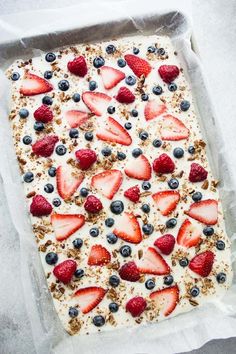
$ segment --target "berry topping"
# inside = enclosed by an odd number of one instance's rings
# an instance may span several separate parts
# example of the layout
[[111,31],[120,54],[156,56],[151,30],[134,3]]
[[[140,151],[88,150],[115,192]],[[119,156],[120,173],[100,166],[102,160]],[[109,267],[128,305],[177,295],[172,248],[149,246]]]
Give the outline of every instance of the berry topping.
[[190,102],[186,100],[183,100],[180,105],[180,109],[183,111],[187,111],[190,107]]
[[168,275],[164,277],[163,282],[165,285],[171,285],[172,284],[174,280],[172,275]]
[[44,96],[42,100],[42,103],[46,105],[52,105],[53,103],[53,99],[49,96]]
[[102,327],[105,323],[105,319],[102,315],[98,315],[94,317],[93,320],[93,324],[97,327]]
[[203,277],[208,277],[212,269],[214,261],[214,257],[215,257],[214,253],[210,251],[205,251],[195,256],[189,263],[189,268],[194,272],[199,275]]
[[56,55],[54,53],[50,52],[45,55],[45,59],[46,61],[51,63],[52,62],[56,60]]
[[177,220],[174,218],[172,218],[166,221],[166,227],[169,228],[174,228],[177,224]]
[[182,158],[184,155],[184,150],[182,148],[178,147],[174,149],[173,152],[174,157],[180,159],[178,158]]
[[154,86],[152,90],[152,92],[156,95],[161,95],[163,91],[161,86]]
[[140,190],[138,186],[138,185],[135,186],[130,188],[124,192],[124,196],[133,202],[136,203],[139,201],[140,195]]
[[37,122],[37,120],[34,124],[34,129],[37,131],[42,131],[45,127],[45,125],[41,122]]
[[58,256],[57,254],[53,252],[50,252],[46,254],[45,259],[46,263],[50,265],[54,265],[56,264],[58,260]]
[[111,275],[113,276],[110,276],[109,280],[109,284],[113,287],[117,287],[120,283],[120,280],[118,276],[115,275]]
[[121,58],[117,60],[117,65],[122,68],[126,66],[126,61],[123,59]]
[[102,266],[108,264],[111,260],[111,256],[108,250],[104,247],[100,245],[93,245],[90,251],[88,259],[88,265],[93,266]]
[[85,210],[90,213],[96,213],[100,212],[103,208],[103,206],[100,200],[96,197],[92,195],[89,195],[86,199],[84,206]]
[[134,73],[136,76],[141,77],[143,74],[146,78],[151,71],[151,69],[152,69],[150,65],[146,60],[131,54],[128,54],[124,57],[128,65]]
[[77,269],[74,274],[75,277],[78,278],[82,278],[84,275],[85,274],[83,269]]
[[154,230],[154,226],[151,224],[147,223],[142,226],[142,230],[145,235],[150,235],[152,234]]
[[227,277],[225,273],[221,272],[217,274],[216,279],[219,284],[221,284],[225,283]]
[[112,199],[119,189],[122,183],[123,178],[121,172],[117,170],[106,170],[92,177],[91,182],[91,186],[98,190],[102,195],[109,199]]
[[58,87],[61,91],[66,91],[68,90],[70,86],[68,80],[61,80],[60,82],[59,80]]
[[38,217],[42,216],[46,216],[52,213],[52,207],[50,203],[41,195],[37,195],[33,197],[32,202],[30,206],[30,211],[33,216],[38,216]]
[[131,86],[135,84],[136,82],[136,78],[132,75],[130,75],[126,77],[125,81],[127,85]]
[[162,140],[173,141],[177,141],[181,140],[186,139],[189,137],[189,129],[185,126],[183,122],[182,122],[177,118],[169,114],[163,116],[162,125],[160,131]]
[[96,227],[94,227],[89,230],[89,234],[93,237],[97,237],[99,234],[99,229]]
[[28,72],[29,73],[26,73],[23,79],[22,84],[19,92],[25,96],[31,96],[48,92],[52,90],[53,90],[53,86],[46,80],[45,79],[35,75]]
[[168,265],[162,256],[152,247],[148,247],[146,251],[144,251],[144,254],[142,258],[138,261],[137,266],[140,273],[146,274],[161,275],[165,275],[170,273],[170,269]]
[[71,128],[83,127],[88,120],[88,113],[82,111],[76,110],[70,110],[65,113],[65,119],[66,119],[68,123]]
[[31,183],[34,179],[34,174],[31,172],[26,172],[23,177],[24,182],[29,183]]
[[107,242],[110,244],[115,244],[116,243],[118,239],[116,235],[112,233],[111,233],[107,235]]
[[108,117],[107,121],[106,119],[105,125],[98,129],[96,135],[98,139],[109,142],[114,143],[116,143],[127,146],[131,144],[132,142],[131,136],[129,134],[116,120],[111,117]]
[[119,249],[121,255],[126,258],[127,257],[129,257],[131,255],[132,251],[131,247],[129,245],[125,245],[121,247],[120,250]]
[[73,247],[77,249],[80,249],[81,248],[83,244],[83,240],[81,238],[77,238],[71,243],[73,243]]
[[104,66],[100,69],[100,72],[105,89],[111,89],[115,87],[119,82],[125,78],[125,74],[121,71],[112,67]]
[[169,83],[173,82],[179,75],[179,71],[180,72],[178,67],[174,65],[161,65],[158,70],[158,72],[164,82]]
[[58,141],[59,140],[57,136],[55,135],[49,135],[37,141],[32,145],[32,149],[35,154],[39,156],[46,157],[47,157],[51,156],[54,150],[55,145]]
[[160,290],[158,290],[150,294],[151,301],[152,300],[153,300],[156,306],[156,307],[160,312],[160,314],[164,314],[162,315],[166,316],[170,315],[173,312],[176,307],[176,306],[179,301],[179,289],[177,285],[170,287]]
[[186,214],[192,218],[203,223],[207,225],[214,225],[217,223],[218,217],[218,202],[215,200],[211,199],[207,199],[196,203],[191,204],[189,211],[185,211],[185,215]]
[[90,110],[93,113],[97,116],[101,116],[106,111],[110,101],[111,101],[111,97],[105,94],[106,93],[97,92],[93,92],[87,91],[82,94],[82,99],[84,103]]
[[20,118],[24,119],[28,117],[29,115],[29,111],[27,109],[23,108],[19,110],[19,114]]
[[203,181],[207,178],[208,172],[200,165],[196,163],[192,163],[191,166],[189,176],[189,181],[192,182],[199,182]]
[[108,54],[114,54],[116,50],[116,48],[113,44],[109,44],[106,48],[107,55]]
[[73,234],[83,226],[85,222],[85,218],[83,215],[79,214],[52,214],[51,217],[51,221],[57,241],[62,241],[66,239]]
[[147,302],[146,301],[143,297],[139,296],[136,296],[129,300],[126,304],[126,311],[131,312],[129,313],[133,316],[131,317],[138,317],[143,313],[147,306]]
[[53,114],[49,107],[47,105],[43,104],[34,112],[34,117],[36,121],[41,121],[39,122],[47,123],[53,120]]
[[125,170],[124,170],[126,175],[131,178],[134,178],[140,180],[144,180],[146,181],[150,179],[151,177],[151,166],[148,160],[144,155],[141,155],[136,158],[130,159],[126,165]]
[[99,57],[95,57],[93,61],[93,64],[95,68],[99,68],[103,66],[105,63],[104,57],[103,59],[101,56],[97,56]]
[[128,104],[134,102],[135,98],[134,94],[126,87],[122,86],[120,88],[116,97],[116,100],[121,103]]
[[146,103],[144,111],[144,115],[146,120],[149,121],[161,116],[163,114],[166,112],[167,108],[165,104],[161,104],[159,103],[155,100],[150,100],[150,101]]
[[200,192],[196,192],[192,194],[192,198],[194,202],[197,202],[201,200],[202,198],[202,193]]
[[32,143],[32,138],[30,136],[26,135],[27,136],[24,136],[22,140],[25,145],[28,145]]
[[164,255],[168,255],[171,254],[174,248],[175,244],[175,238],[173,235],[169,234],[166,234],[162,236],[158,238],[157,238],[154,244]]
[[135,263],[136,262],[131,261],[129,262],[128,262],[123,265],[122,266],[119,271],[120,278],[127,281],[134,282],[138,281],[140,278],[140,273]]
[[75,93],[72,97],[73,101],[77,103],[78,102],[80,101],[80,97],[81,98],[79,93]]
[[201,233],[199,229],[195,226],[187,219],[182,223],[182,224],[178,232],[177,239],[177,243],[182,246],[188,248],[196,246],[200,243],[201,239]]
[[152,290],[155,286],[156,285],[154,280],[153,279],[149,279],[145,282],[145,286],[148,290]]
[[87,65],[84,57],[82,56],[80,56],[73,59],[73,60],[68,62],[67,67],[69,71],[75,75],[79,76],[80,77],[84,77],[87,73]]
[[117,303],[113,302],[109,304],[109,308],[110,312],[115,313],[119,310],[119,305]]
[[74,274],[76,270],[77,266],[76,262],[74,260],[68,259],[60,263],[53,269],[53,273],[54,275],[57,279],[65,284],[67,284],[71,281]]
[[82,170],[86,170],[90,168],[97,160],[97,157],[96,152],[90,149],[79,149],[81,150],[77,150],[75,153],[76,158],[79,163],[79,165]]
[[74,307],[70,307],[68,313],[71,318],[73,318],[77,317],[79,313],[78,309]]
[[172,189],[177,189],[179,187],[179,183],[177,179],[175,178],[171,178],[168,182],[168,186]]
[[180,197],[179,193],[180,192],[167,190],[168,191],[164,191],[158,192],[152,195],[152,197],[156,204],[158,209],[164,217],[170,214],[176,207],[180,199]]
[[97,87],[97,85],[96,81],[92,80],[90,81],[89,82],[89,89],[90,91],[94,91]]
[[83,180],[83,175],[77,174],[79,175],[74,175],[68,168],[63,166],[59,166],[56,173],[57,187],[58,193],[63,200],[68,200],[76,191]]
[[100,287],[85,287],[87,288],[82,288],[76,291],[74,295],[76,302],[78,305],[80,309],[83,314],[89,313],[92,310],[101,302],[104,297],[106,293],[106,290]]
[[118,200],[114,201],[113,201],[110,206],[110,210],[115,214],[118,215],[122,213],[124,209],[124,205],[122,201]]
[[135,214],[131,213],[124,212],[117,220],[117,225],[113,232],[116,236],[124,240],[124,241],[136,244],[140,243],[142,240],[142,236],[140,226],[137,219],[134,215]]
[[173,161],[167,154],[164,153],[154,160],[153,165],[153,169],[156,173],[160,174],[171,173],[174,171],[175,167],[175,165]]

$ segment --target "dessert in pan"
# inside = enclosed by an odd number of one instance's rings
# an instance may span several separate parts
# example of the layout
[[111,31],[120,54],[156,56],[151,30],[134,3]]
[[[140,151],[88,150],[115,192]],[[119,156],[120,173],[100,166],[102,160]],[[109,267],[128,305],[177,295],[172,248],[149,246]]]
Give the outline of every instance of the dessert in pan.
[[48,284],[56,310],[66,330],[71,334],[82,334],[159,321],[193,309],[218,296],[222,296],[231,283],[232,274],[230,256],[230,243],[225,231],[224,222],[216,181],[211,174],[198,120],[195,114],[191,91],[178,58],[169,38],[153,36],[135,36],[99,43],[77,45],[25,61],[18,60],[5,72],[12,83],[12,103],[10,119],[16,153],[19,164],[32,226]]

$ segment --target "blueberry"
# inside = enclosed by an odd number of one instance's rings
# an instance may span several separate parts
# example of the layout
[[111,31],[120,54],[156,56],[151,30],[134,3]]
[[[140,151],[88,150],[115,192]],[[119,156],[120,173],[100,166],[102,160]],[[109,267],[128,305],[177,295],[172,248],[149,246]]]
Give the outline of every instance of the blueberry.
[[89,190],[88,189],[83,187],[83,188],[80,189],[80,195],[83,197],[87,197],[89,193]]
[[97,327],[101,327],[105,324],[105,320],[103,316],[101,315],[96,315],[93,319],[93,324]]
[[26,135],[26,136],[23,137],[23,142],[26,146],[27,145],[31,144],[32,140],[32,138],[31,137]]
[[93,64],[95,68],[99,68],[103,66],[105,64],[105,60],[100,56],[96,57],[93,61]]
[[125,80],[126,84],[131,86],[135,84],[136,82],[136,78],[132,75],[128,75],[130,76],[127,76]]
[[61,80],[60,82],[59,80],[58,87],[61,91],[67,91],[69,88],[69,84],[68,80]]
[[158,139],[155,139],[152,144],[153,144],[154,147],[158,148],[162,145],[162,141]]
[[45,127],[44,123],[40,122],[37,122],[37,120],[34,124],[34,129],[37,131],[42,131]]
[[115,107],[113,106],[108,106],[107,111],[110,115],[111,114],[115,113]]
[[174,280],[172,275],[169,275],[165,276],[163,281],[165,285],[171,285],[172,284]]
[[29,183],[33,181],[34,179],[34,174],[31,172],[27,172],[25,173],[23,178],[24,182]]
[[115,313],[118,311],[119,307],[119,305],[117,303],[113,302],[109,304],[109,308],[110,312]]
[[45,79],[51,79],[53,75],[53,72],[51,71],[45,71],[44,76]]
[[149,135],[146,131],[143,131],[139,133],[139,138],[144,141],[147,140],[147,139]]
[[83,244],[83,240],[80,238],[76,238],[73,242],[72,241],[74,248],[79,249],[81,248]]
[[214,234],[214,230],[213,227],[207,226],[205,228],[204,226],[203,232],[205,236],[212,236]]
[[122,152],[117,152],[117,156],[118,160],[122,161],[123,160],[126,158],[126,154]]
[[68,313],[71,318],[73,318],[77,317],[79,313],[78,309],[74,307],[70,307]]
[[161,86],[155,86],[154,88],[153,86],[152,92],[156,95],[160,95],[164,92],[163,91]]
[[47,193],[52,193],[54,190],[54,188],[52,184],[49,183],[44,186],[44,191]]
[[74,128],[71,128],[69,132],[70,139],[71,138],[78,138],[79,137],[79,133],[78,129]]
[[219,250],[224,250],[225,248],[225,244],[223,240],[217,240],[216,244],[216,248]]
[[90,236],[95,237],[97,237],[99,234],[99,229],[95,227],[94,227],[89,230]]
[[118,238],[115,234],[111,233],[106,236],[107,238],[107,242],[110,244],[115,244],[117,242]]
[[131,112],[131,115],[134,117],[138,117],[138,111],[135,109],[134,108]]
[[51,177],[55,177],[56,175],[56,168],[54,167],[50,167],[48,171],[48,175]]
[[145,224],[142,226],[142,230],[145,235],[151,235],[153,233],[154,229],[153,225],[151,224]]
[[55,207],[59,207],[61,204],[61,200],[58,198],[54,198],[52,202],[52,203]]
[[89,89],[90,91],[94,91],[97,87],[97,85],[96,81],[92,80],[89,82]]
[[128,257],[130,256],[132,251],[130,246],[126,245],[125,245],[121,247],[119,251],[122,256],[124,257]]
[[23,108],[21,110],[20,108],[19,114],[20,118],[23,118],[24,119],[28,117],[29,115],[29,111],[27,109]]
[[52,265],[56,264],[58,260],[58,256],[57,254],[53,252],[50,252],[46,254],[45,259],[46,263],[50,265]]
[[155,281],[153,279],[149,279],[145,282],[145,286],[148,290],[152,290],[155,286]]
[[114,201],[113,201],[110,206],[110,210],[115,214],[117,215],[122,213],[124,209],[124,205],[122,201],[118,200]]
[[144,213],[149,213],[150,211],[150,206],[147,204],[143,204],[141,208]]
[[147,52],[150,53],[155,53],[156,49],[154,46],[150,46],[147,48]]
[[109,147],[106,147],[101,150],[102,155],[106,157],[111,155],[112,151]]
[[165,52],[164,48],[159,48],[158,51],[159,56],[160,55],[164,55],[165,53]]
[[112,54],[116,51],[116,47],[113,45],[111,44],[107,46],[106,49],[107,54]]
[[74,274],[75,277],[78,278],[82,278],[84,275],[84,270],[82,269],[77,269]]
[[177,189],[179,185],[179,184],[178,180],[174,178],[171,178],[168,182],[168,186],[172,189]]
[[147,93],[146,95],[145,93],[141,95],[142,102],[143,101],[148,101],[149,97]]
[[184,150],[182,148],[178,147],[176,147],[173,151],[173,153],[174,157],[180,159],[178,158],[182,158],[184,154]]
[[73,101],[75,102],[79,102],[80,100],[80,94],[78,93],[74,93],[72,97]]
[[51,97],[49,96],[44,96],[42,100],[42,103],[46,105],[52,105],[53,101]]
[[109,284],[113,287],[117,287],[120,283],[120,280],[118,276],[115,275],[111,275],[113,276],[110,276],[109,280]]
[[107,218],[105,221],[105,225],[108,227],[112,227],[114,224],[114,219],[112,218]]
[[177,224],[177,220],[174,218],[172,218],[166,221],[166,227],[169,228],[174,228]]
[[86,132],[84,136],[87,141],[92,141],[93,139],[93,133],[91,132]]
[[190,154],[194,154],[195,152],[195,147],[193,146],[189,146],[188,151]]
[[13,72],[11,76],[12,81],[16,81],[20,78],[20,74],[17,72]]
[[177,85],[174,83],[170,83],[168,86],[169,91],[173,92],[177,90]]
[[138,48],[134,47],[133,50],[133,54],[137,54],[136,55],[138,54],[140,50]]
[[67,148],[63,145],[58,145],[56,148],[56,153],[60,156],[65,155],[65,154],[67,150]]
[[130,122],[126,122],[124,126],[127,130],[130,130],[132,127],[132,123]]
[[126,66],[126,61],[123,59],[121,58],[117,60],[117,65],[122,68]]
[[142,184],[142,189],[144,190],[148,190],[152,187],[151,186],[150,182],[146,181],[145,180]]
[[196,192],[192,194],[192,198],[194,202],[197,202],[201,200],[202,198],[202,193],[200,192]]
[[45,55],[45,60],[48,62],[52,62],[56,59],[56,55],[53,53],[50,52]]
[[183,111],[187,111],[190,107],[190,102],[186,100],[183,100],[180,105],[180,109]]
[[133,157],[137,158],[138,157],[143,153],[141,149],[139,148],[135,148],[134,150],[133,148],[132,155]]
[[190,289],[190,293],[192,297],[197,297],[199,295],[200,291],[198,287],[196,286],[195,286]]
[[219,284],[221,284],[225,282],[226,280],[226,274],[222,272],[221,272],[217,274],[216,279]]
[[183,258],[179,260],[179,263],[181,267],[187,267],[189,262],[187,258]]

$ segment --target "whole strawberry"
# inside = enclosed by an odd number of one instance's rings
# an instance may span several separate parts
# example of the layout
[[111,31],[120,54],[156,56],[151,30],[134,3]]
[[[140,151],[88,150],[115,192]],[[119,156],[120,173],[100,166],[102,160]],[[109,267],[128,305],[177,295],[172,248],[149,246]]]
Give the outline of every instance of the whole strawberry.
[[100,200],[96,197],[92,195],[89,195],[86,199],[84,206],[85,210],[90,213],[96,213],[100,212],[103,208],[103,206]]
[[173,82],[178,76],[180,71],[178,67],[174,65],[161,65],[158,70],[159,74],[164,82],[169,83]]
[[80,56],[73,59],[73,60],[68,62],[67,67],[70,72],[80,77],[84,77],[87,73],[87,65],[84,57],[82,56]]
[[190,182],[199,182],[203,181],[207,178],[208,172],[200,165],[196,163],[192,163],[190,168],[189,179]]
[[163,254],[168,255],[173,251],[175,243],[175,238],[173,235],[169,234],[166,234],[162,236],[158,238],[157,238],[154,244]]
[[139,201],[140,197],[140,190],[138,186],[138,185],[135,186],[130,188],[124,192],[124,196],[135,203]]
[[43,104],[34,112],[34,117],[36,121],[41,121],[39,122],[47,123],[53,120],[53,114],[49,107],[47,105]]
[[116,97],[115,97],[118,102],[128,104],[134,102],[135,98],[134,94],[127,88],[125,87],[120,87],[120,88]]
[[37,195],[33,197],[32,202],[30,206],[30,211],[33,216],[38,216],[38,217],[42,216],[46,216],[52,213],[52,207],[50,203],[41,195]]
[[78,160],[80,167],[82,170],[86,170],[90,168],[92,164],[94,164],[97,160],[97,156],[95,152],[93,150],[89,149],[81,149],[77,151],[76,150],[75,155],[77,160]]
[[171,173],[174,171],[175,167],[175,165],[171,158],[167,155],[168,154],[162,153],[158,158],[154,160],[153,165],[153,169],[156,173],[161,174],[167,173]]
[[77,266],[76,262],[73,260],[69,259],[64,261],[59,264],[53,269],[53,273],[54,275],[57,279],[65,284],[68,284],[71,280],[76,270]]
[[147,304],[146,300],[142,297],[140,296],[136,296],[128,301],[126,305],[126,311],[130,312],[133,317],[139,317],[143,312],[146,308]]
[[32,145],[32,149],[35,154],[43,157],[47,157],[51,156],[54,150],[55,145],[58,141],[59,140],[57,136],[55,135],[49,135],[37,141]]
[[214,253],[210,251],[206,251],[197,255],[191,260],[189,264],[189,268],[194,272],[203,277],[207,277],[210,273],[212,269],[215,255],[214,254]]
[[119,273],[120,277],[124,280],[130,281],[131,282],[135,282],[139,280],[140,278],[140,273],[135,262],[131,261],[126,263],[120,268]]

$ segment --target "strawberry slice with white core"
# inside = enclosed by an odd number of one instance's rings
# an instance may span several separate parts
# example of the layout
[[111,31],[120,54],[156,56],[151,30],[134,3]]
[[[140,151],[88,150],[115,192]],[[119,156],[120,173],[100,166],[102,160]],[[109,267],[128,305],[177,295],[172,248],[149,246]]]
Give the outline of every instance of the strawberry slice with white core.
[[112,117],[108,117],[107,122],[106,120],[106,125],[98,129],[96,134],[97,138],[103,141],[105,141],[113,143],[117,143],[123,145],[128,146],[132,143],[132,139],[131,137],[124,127],[114,119]]
[[186,139],[189,137],[189,129],[185,126],[183,122],[182,122],[177,118],[173,116],[168,114],[169,115],[164,115],[163,118],[160,131],[161,137],[163,140],[172,141],[177,141],[181,140]]
[[110,89],[116,86],[119,82],[125,78],[125,74],[121,71],[117,69],[107,66],[103,66],[100,68],[100,72],[105,89]]
[[83,215],[79,214],[52,214],[51,217],[51,221],[57,241],[61,241],[66,239],[78,230],[83,226],[85,222],[85,218]]
[[56,177],[58,194],[65,200],[69,199],[75,192],[83,181],[84,177],[82,174],[77,174],[76,176],[72,175],[71,171],[67,168],[62,166],[57,167]]
[[182,246],[188,248],[193,247],[198,245],[201,239],[201,233],[199,229],[190,222],[190,220],[186,219],[182,224],[179,230],[177,237],[177,243]]
[[177,285],[170,287],[160,290],[155,291],[150,294],[150,299],[154,301],[156,308],[161,312],[159,313],[165,316],[165,317],[171,314],[174,310],[179,301],[179,289]]
[[77,302],[82,313],[85,314],[89,312],[95,308],[102,300],[107,292],[108,291],[100,287],[85,287],[87,288],[82,288],[75,292],[74,297],[76,297]]
[[128,65],[134,73],[136,76],[141,77],[143,74],[146,78],[148,76],[152,69],[150,65],[146,60],[139,57],[135,55],[131,54],[128,54],[124,56],[124,57]]
[[111,260],[111,256],[109,252],[106,248],[101,245],[93,245],[90,251],[89,257],[88,260],[88,265],[93,266],[102,266],[108,264]]
[[169,190],[165,191],[161,191],[156,193],[152,195],[152,197],[156,204],[159,211],[160,211],[163,216],[166,216],[170,214],[176,207],[180,199],[180,195],[178,191],[172,191]]
[[151,170],[152,172],[151,166],[148,160],[144,155],[140,155],[139,157],[135,158],[131,158],[128,162],[125,168],[125,174],[131,178],[135,178],[135,179],[147,181],[148,180],[151,178]]
[[53,86],[46,80],[45,79],[38,76],[30,73],[26,73],[23,79],[22,84],[20,88],[20,93],[24,95],[25,96],[31,96],[44,93],[49,92],[52,90],[53,90]]
[[142,240],[142,235],[139,223],[137,219],[134,215],[135,214],[131,213],[124,212],[122,215],[117,217],[116,227],[113,232],[116,236],[126,241],[131,243],[136,244],[140,243]]
[[165,104],[161,104],[159,103],[155,100],[151,100],[147,102],[145,106],[144,113],[145,118],[147,121],[152,120],[158,117],[166,112],[167,108]]
[[106,112],[108,105],[112,98],[104,93],[98,92],[93,92],[87,91],[82,94],[82,99],[85,104],[90,110],[93,113],[98,116],[100,116],[105,112]]
[[80,127],[87,122],[89,118],[88,113],[82,111],[76,110],[70,110],[65,113],[65,117],[68,123],[71,128],[75,128]]
[[122,173],[118,170],[106,170],[92,177],[91,182],[91,186],[97,189],[101,194],[109,199],[112,199],[119,189],[122,183],[123,177],[122,178]]
[[215,200],[211,199],[207,199],[202,201],[191,204],[189,211],[185,211],[185,215],[186,214],[192,218],[207,225],[214,225],[217,223],[218,217],[218,202]]
[[161,275],[165,275],[170,273],[170,268],[162,256],[152,247],[148,247],[148,248],[144,253],[143,257],[137,262],[136,261],[139,272],[144,274]]

